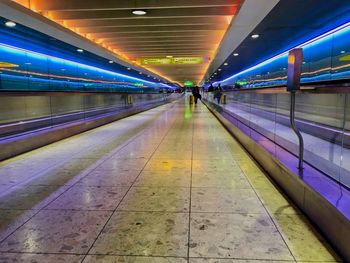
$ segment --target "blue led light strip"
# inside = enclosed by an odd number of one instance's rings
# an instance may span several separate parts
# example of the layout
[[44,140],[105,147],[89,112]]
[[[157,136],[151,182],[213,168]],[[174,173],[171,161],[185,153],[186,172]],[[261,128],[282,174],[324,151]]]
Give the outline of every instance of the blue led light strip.
[[146,83],[153,85],[160,85],[165,86],[171,88],[169,85],[162,83],[153,82],[122,74],[111,71],[80,63],[48,55],[28,50],[12,46],[2,43],[0,43],[0,48],[10,49],[10,51],[15,52],[24,52],[33,56],[37,56],[41,59],[45,58],[49,58],[54,61],[57,62],[63,62],[74,66],[78,66],[82,68],[87,68],[85,69],[93,70],[104,73],[120,77],[125,78],[136,81]]
[[332,35],[337,32],[346,29],[350,29],[350,22],[348,22],[319,36],[303,43],[296,46],[284,52],[264,61],[254,66],[235,74],[223,80],[214,82],[214,85],[226,82],[240,75],[258,68],[267,64],[275,60],[284,56],[288,57],[288,52],[293,49],[296,48],[303,48],[308,46],[309,45],[318,41],[325,40]]

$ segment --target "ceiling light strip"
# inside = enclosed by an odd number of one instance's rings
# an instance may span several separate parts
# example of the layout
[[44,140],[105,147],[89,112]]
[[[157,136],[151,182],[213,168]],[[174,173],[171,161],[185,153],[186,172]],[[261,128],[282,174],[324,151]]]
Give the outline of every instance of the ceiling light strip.
[[350,26],[350,22],[348,22],[319,36],[305,42],[294,47],[289,49],[286,51],[268,59],[254,66],[235,74],[225,79],[220,81],[214,82],[214,84],[221,83],[225,82],[240,75],[245,73],[269,63],[276,59],[281,57],[287,55],[289,51],[295,48],[302,48],[308,45],[326,37],[335,33]]

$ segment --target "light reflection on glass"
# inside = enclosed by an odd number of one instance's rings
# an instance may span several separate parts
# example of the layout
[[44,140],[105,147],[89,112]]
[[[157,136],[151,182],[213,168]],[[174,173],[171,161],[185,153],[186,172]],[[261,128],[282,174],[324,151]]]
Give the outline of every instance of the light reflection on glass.
[[[329,80],[350,79],[350,57],[349,53],[350,39],[350,23],[347,23],[316,38],[297,46],[303,48],[304,56],[305,61],[303,63],[301,83],[309,83]],[[243,71],[223,80],[214,83],[214,85],[221,83],[223,85],[234,87],[236,83],[248,82],[244,84],[240,84],[240,87],[248,88],[285,85],[287,79],[286,74],[288,50],[283,53],[265,61],[255,66]],[[283,67],[283,71],[279,70]]]

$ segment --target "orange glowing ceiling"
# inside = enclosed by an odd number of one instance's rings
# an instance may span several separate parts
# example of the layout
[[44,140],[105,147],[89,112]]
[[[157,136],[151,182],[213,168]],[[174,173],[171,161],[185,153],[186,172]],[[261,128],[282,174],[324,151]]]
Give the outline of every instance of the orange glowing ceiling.
[[[176,82],[182,83],[189,80],[197,83],[201,80],[221,41],[232,19],[244,0],[120,0],[35,0],[15,0],[19,3],[57,22],[89,39],[118,54],[119,57],[136,63],[140,63],[140,58],[151,57],[164,57],[168,56],[179,57],[203,57],[203,63],[194,65],[143,65],[148,69]],[[133,14],[134,10],[146,10],[146,15],[138,16]]]

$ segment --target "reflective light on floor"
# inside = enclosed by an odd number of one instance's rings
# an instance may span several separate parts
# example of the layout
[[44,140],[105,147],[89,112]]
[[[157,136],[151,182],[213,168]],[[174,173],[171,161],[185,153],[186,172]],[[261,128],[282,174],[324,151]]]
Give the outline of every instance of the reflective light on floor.
[[0,165],[0,183],[16,189],[0,197],[0,262],[24,261],[29,262],[74,262],[197,263],[206,262],[210,263],[248,262],[334,262],[339,259],[327,242],[317,232],[297,208],[278,190],[240,146],[200,102],[195,106],[188,106],[188,100],[182,100],[110,124],[14,158]]

